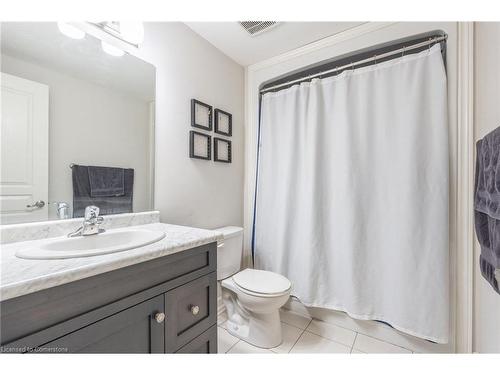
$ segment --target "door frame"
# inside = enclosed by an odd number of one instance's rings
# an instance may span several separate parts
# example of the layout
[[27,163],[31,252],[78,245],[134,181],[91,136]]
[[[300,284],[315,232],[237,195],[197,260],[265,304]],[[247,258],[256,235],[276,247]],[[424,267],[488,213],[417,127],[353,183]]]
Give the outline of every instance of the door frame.
[[456,227],[457,239],[456,243],[457,249],[456,268],[457,272],[456,305],[456,353],[472,353],[473,343],[474,259],[474,228],[473,205],[474,183],[474,53],[474,22],[458,22],[458,28],[458,137],[457,141],[458,153],[457,218]]

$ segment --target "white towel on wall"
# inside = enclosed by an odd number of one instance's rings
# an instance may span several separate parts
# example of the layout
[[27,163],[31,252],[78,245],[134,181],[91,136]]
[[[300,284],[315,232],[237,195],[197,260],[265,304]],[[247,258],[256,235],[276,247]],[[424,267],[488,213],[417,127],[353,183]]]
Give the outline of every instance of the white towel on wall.
[[429,50],[321,80],[317,79],[279,92],[265,94],[262,100],[259,163],[255,226],[255,264],[257,268],[279,272],[293,282],[293,294],[305,304],[345,311],[355,318],[381,320],[406,333],[445,344],[449,336],[448,155],[447,93],[446,75],[439,44]]

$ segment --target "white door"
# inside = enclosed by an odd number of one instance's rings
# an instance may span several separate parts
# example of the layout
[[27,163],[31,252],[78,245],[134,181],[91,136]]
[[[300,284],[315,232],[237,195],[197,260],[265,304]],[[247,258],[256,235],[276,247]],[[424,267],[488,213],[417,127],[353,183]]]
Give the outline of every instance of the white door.
[[0,188],[0,223],[4,224],[45,220],[48,216],[48,165],[49,87],[45,85],[1,72],[1,165]]

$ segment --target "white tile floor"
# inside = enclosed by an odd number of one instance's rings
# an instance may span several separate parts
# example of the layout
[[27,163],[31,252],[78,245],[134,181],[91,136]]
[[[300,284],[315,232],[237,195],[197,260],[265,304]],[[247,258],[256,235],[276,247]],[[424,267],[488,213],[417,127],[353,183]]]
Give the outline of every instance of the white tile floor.
[[371,353],[412,353],[411,350],[382,341],[345,328],[307,317],[288,310],[281,310],[283,341],[281,345],[269,350],[256,347],[231,335],[225,328],[225,322],[227,318],[223,315],[219,316],[218,329],[218,353],[266,353],[270,354],[277,353],[350,353],[354,354]]

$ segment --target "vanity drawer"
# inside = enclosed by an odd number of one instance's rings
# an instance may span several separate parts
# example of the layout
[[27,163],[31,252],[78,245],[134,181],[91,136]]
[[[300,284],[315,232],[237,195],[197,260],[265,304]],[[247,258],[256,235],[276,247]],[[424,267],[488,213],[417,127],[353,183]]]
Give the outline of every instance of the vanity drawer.
[[185,354],[198,354],[217,353],[217,325],[213,325],[213,326],[177,351],[176,353]]
[[166,353],[173,353],[191,341],[212,326],[216,325],[217,317],[217,281],[216,272],[215,272],[199,278],[165,293],[165,305],[166,317],[165,321]]

